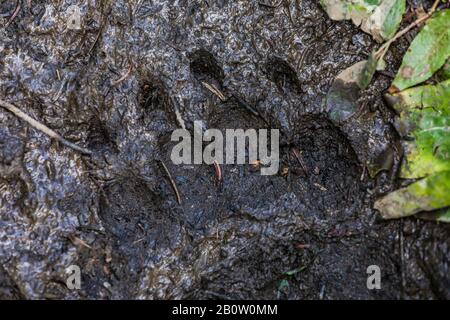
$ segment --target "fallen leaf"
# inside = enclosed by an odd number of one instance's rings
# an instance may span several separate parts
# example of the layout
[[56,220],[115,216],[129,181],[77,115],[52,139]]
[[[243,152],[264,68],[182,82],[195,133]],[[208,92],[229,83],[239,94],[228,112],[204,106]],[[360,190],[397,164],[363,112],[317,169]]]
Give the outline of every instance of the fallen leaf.
[[360,26],[362,30],[370,34],[379,42],[390,39],[396,32],[399,26],[406,7],[405,0],[321,0],[321,5],[332,20],[351,20],[355,25]]
[[398,112],[399,116],[395,122],[395,126],[400,135],[407,138],[403,143],[405,151],[405,162],[401,170],[400,177],[405,178],[421,178],[433,173],[450,170],[450,80],[434,85],[429,85],[412,88],[386,98],[393,103],[394,109]]
[[393,37],[398,29],[402,19],[404,13],[406,8],[406,0],[384,0],[374,11],[369,17],[365,19],[361,25],[361,29],[366,32],[372,35],[376,41],[381,42],[389,39]]
[[404,150],[404,162],[401,167],[400,178],[421,179],[403,188],[395,191],[376,201],[375,208],[379,210],[385,219],[399,218],[420,213],[419,218],[450,222],[450,191],[450,80],[446,81],[435,85],[427,85],[408,89],[394,95],[388,95],[387,99],[399,115],[395,122],[395,126],[400,135],[405,138],[403,142]]
[[334,80],[327,95],[327,109],[333,121],[340,122],[347,119],[358,110],[358,100],[360,96],[360,91],[369,85],[377,69],[378,63],[373,53],[368,60],[364,60],[357,63],[342,71]]
[[381,212],[382,217],[385,219],[391,219],[404,217],[413,215],[423,211],[432,211],[450,206],[450,182],[450,171],[446,171],[438,174],[432,175],[411,184],[407,187],[397,190],[376,201],[374,207]]
[[396,77],[393,82],[393,86],[401,91],[420,83],[428,79],[438,70],[443,66],[450,54],[450,9],[437,11],[429,20],[413,41],[403,59],[402,64]]

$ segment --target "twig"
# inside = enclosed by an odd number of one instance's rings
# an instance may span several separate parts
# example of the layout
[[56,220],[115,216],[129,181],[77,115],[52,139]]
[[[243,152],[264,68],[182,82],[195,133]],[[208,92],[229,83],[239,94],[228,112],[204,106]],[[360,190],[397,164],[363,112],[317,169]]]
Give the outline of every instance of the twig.
[[85,242],[85,241],[78,237],[74,235],[69,235],[68,237],[71,242],[75,245],[80,245],[85,247],[89,249],[92,249],[92,246],[91,246]]
[[300,57],[299,58],[297,65],[297,72],[300,72],[302,67],[303,67],[303,64],[306,57],[309,53],[310,49],[312,48],[312,44],[316,42],[313,42],[305,48],[302,52]]
[[392,38],[383,45],[380,48],[375,54],[376,59],[383,59],[389,48],[392,43],[401,37],[415,27],[421,23],[429,19],[436,10],[440,2],[440,0],[436,0],[427,14],[416,20],[408,26],[402,30],[400,31]]
[[210,84],[206,82],[202,82],[203,85],[210,91],[214,94],[222,101],[226,101],[226,97],[224,95],[217,87],[212,84]]
[[16,8],[13,14],[7,23],[4,28],[6,29],[13,21],[18,14],[21,8],[20,0],[19,2],[18,0]]
[[298,150],[294,148],[293,150],[292,148],[292,152],[296,158],[300,165],[305,175],[308,176],[308,171],[305,164],[303,160],[303,158],[301,154]]
[[103,15],[101,26],[100,24],[99,30],[94,41],[90,47],[87,53],[88,59],[90,59],[92,52],[97,44],[101,36],[104,26],[106,23],[107,18],[105,14],[104,16],[102,12],[102,16]]
[[431,11],[433,14],[434,10],[435,12],[440,2],[440,0],[436,0],[432,7],[430,11]]
[[[67,79],[69,78],[65,77],[64,78],[61,84],[60,88],[55,96],[52,100],[54,101],[52,102],[56,102],[60,97],[63,92],[64,88],[67,84],[69,80]],[[59,73],[58,74],[59,76]]]
[[137,244],[145,240],[145,238],[141,238],[133,242],[133,245]]
[[242,106],[248,111],[254,115],[262,119],[266,122],[267,122],[259,113],[242,98],[239,96],[233,93],[230,94],[235,98],[235,99],[238,103],[238,104]]
[[176,195],[177,200],[178,204],[181,204],[181,197],[175,182],[173,179],[171,174],[164,162],[161,160],[159,160],[169,180]]
[[48,127],[32,118],[28,115],[15,106],[7,102],[0,99],[0,106],[3,107],[15,115],[19,118],[23,120],[36,129],[42,132],[66,146],[73,149],[85,154],[91,155],[92,151],[82,147],[80,147],[73,143],[65,139],[60,135]]
[[214,160],[213,164],[214,166],[216,175],[217,183],[220,184],[223,180],[222,170],[221,169],[220,164],[216,163],[218,162]]
[[117,80],[113,82],[113,86],[115,86],[119,84],[125,80],[130,75],[132,68],[132,66],[131,63],[126,73],[121,77]]

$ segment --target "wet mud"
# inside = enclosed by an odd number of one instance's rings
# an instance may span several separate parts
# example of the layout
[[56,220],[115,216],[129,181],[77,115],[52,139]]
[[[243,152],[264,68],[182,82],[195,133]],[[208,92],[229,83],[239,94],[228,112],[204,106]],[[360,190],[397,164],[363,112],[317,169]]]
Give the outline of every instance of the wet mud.
[[[378,44],[349,22],[331,22],[316,1],[226,1],[155,0],[151,1],[31,1],[21,1],[21,10],[6,28],[0,28],[0,96],[71,141],[94,152],[90,157],[61,145],[1,108],[0,122],[0,298],[5,299],[125,299],[446,299],[450,298],[449,257],[449,226],[410,218],[397,221],[383,221],[372,205],[376,198],[398,187],[396,176],[401,153],[392,123],[393,114],[382,98],[409,42],[403,37],[386,56],[388,71],[377,76],[358,102],[359,110],[344,121],[337,122],[328,111],[324,100],[336,74],[366,57]],[[169,159],[174,143],[170,138],[173,130],[184,127],[193,133],[195,121],[201,121],[205,128],[226,129],[280,129],[280,170],[275,176],[261,176],[259,164],[223,165],[221,182],[213,165],[176,165]],[[66,267],[77,264],[83,272],[80,291],[66,288]],[[366,269],[369,265],[378,265],[382,271],[381,290],[368,290]],[[67,8],[75,3],[81,8],[81,30],[67,29]],[[0,4],[0,24],[6,26],[17,4],[10,1]],[[180,194],[180,204],[163,164],[167,167]],[[410,1],[410,7],[421,1]]]

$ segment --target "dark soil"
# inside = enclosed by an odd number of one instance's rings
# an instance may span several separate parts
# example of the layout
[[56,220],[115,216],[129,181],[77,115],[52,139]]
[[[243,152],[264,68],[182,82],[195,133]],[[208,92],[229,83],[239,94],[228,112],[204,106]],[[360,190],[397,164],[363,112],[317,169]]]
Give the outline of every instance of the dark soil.
[[[283,1],[275,8],[244,0],[190,1],[186,0],[120,1],[81,1],[82,30],[67,30],[64,18],[67,8],[78,1],[48,1],[22,1],[21,11],[8,27],[0,29],[0,96],[79,145],[94,150],[93,156],[84,156],[57,143],[1,108],[0,114],[0,299],[28,298],[257,299],[418,299],[450,299],[449,254],[449,226],[412,218],[396,221],[382,221],[372,204],[381,195],[398,187],[395,177],[401,153],[392,123],[393,114],[381,97],[392,81],[386,74],[395,72],[407,47],[408,37],[400,39],[387,56],[388,73],[377,74],[371,86],[364,92],[358,113],[339,124],[330,118],[324,99],[336,74],[366,57],[378,44],[349,22],[331,22],[315,0]],[[174,165],[170,160],[172,131],[185,125],[191,132],[194,120],[203,121],[205,128],[275,128],[281,131],[280,174],[262,177],[256,165],[222,165],[223,181],[218,183],[213,165]],[[66,268],[75,263],[82,271],[82,290],[68,290]],[[382,272],[381,290],[368,290],[366,268],[377,264]],[[0,25],[5,25],[17,5],[13,0],[0,4]],[[166,164],[180,191],[182,201],[179,205],[162,163]],[[223,102],[201,82],[213,85],[227,97]],[[411,7],[421,1],[409,1]]]

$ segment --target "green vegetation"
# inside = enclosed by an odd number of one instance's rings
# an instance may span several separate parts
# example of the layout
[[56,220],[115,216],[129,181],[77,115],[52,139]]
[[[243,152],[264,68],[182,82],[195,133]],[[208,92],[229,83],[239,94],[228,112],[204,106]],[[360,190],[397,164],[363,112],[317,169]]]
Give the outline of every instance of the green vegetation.
[[[381,198],[375,204],[375,208],[379,210],[384,218],[389,219],[415,215],[421,218],[450,222],[450,13],[450,9],[437,10],[440,1],[435,1],[431,9],[406,28],[397,33],[405,8],[405,0],[367,0],[351,1],[321,0],[322,6],[334,20],[350,19],[363,30],[369,33],[378,41],[387,40],[385,44],[367,60],[359,62],[341,73],[338,77],[345,82],[355,82],[360,89],[365,89],[370,83],[375,71],[385,68],[383,58],[392,43],[413,28],[425,23],[405,54],[402,64],[390,88],[387,97],[398,114],[395,125],[399,134],[403,137],[404,155],[400,178],[414,179],[412,183]],[[327,99],[334,99],[337,93],[331,92]],[[353,76],[342,78],[342,74]],[[417,86],[427,81],[425,85]],[[335,111],[335,115],[342,116]]]

